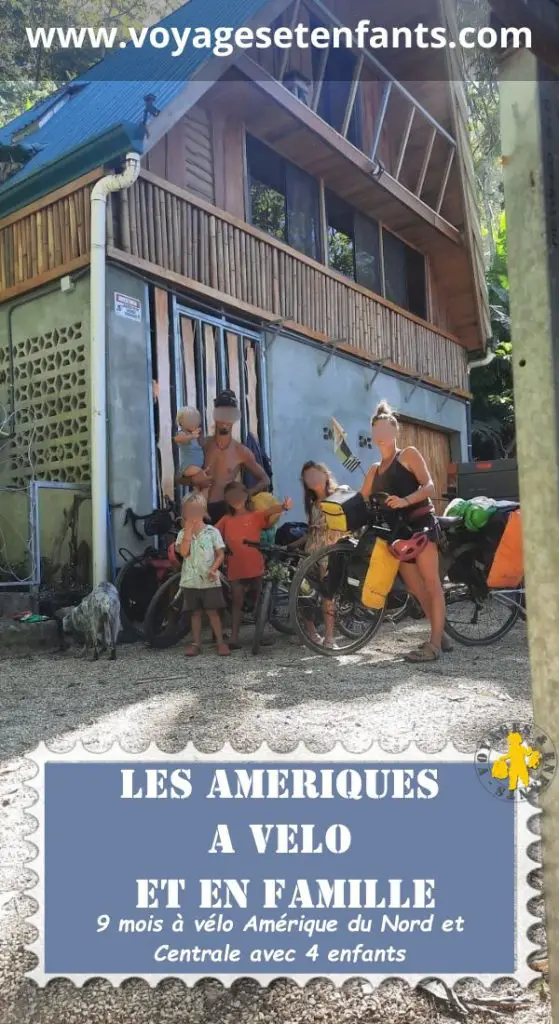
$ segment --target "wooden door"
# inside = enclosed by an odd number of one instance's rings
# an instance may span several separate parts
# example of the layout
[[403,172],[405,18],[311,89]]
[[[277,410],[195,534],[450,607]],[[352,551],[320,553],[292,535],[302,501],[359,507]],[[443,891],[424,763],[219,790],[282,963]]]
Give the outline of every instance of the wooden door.
[[400,421],[399,447],[414,446],[421,452],[430,470],[435,487],[434,503],[437,514],[442,515],[448,502],[442,495],[447,492],[448,467],[451,462],[450,438],[447,433],[419,424],[408,421]]

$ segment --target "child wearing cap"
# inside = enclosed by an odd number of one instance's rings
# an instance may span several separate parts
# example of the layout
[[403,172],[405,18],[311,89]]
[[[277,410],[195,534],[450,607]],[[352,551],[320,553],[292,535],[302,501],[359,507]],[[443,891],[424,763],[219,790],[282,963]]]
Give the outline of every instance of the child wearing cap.
[[204,468],[205,452],[200,442],[201,430],[201,416],[198,410],[191,407],[186,407],[179,410],[177,417],[177,424],[179,431],[173,439],[179,450],[179,473],[176,481],[179,486],[186,486],[198,491],[208,490],[212,483],[212,477]]

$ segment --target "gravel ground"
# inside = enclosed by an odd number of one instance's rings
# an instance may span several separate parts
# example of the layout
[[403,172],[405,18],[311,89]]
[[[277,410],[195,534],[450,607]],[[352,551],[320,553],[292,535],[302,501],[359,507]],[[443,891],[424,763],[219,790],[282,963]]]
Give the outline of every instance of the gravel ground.
[[[365,750],[376,739],[387,749],[403,749],[413,740],[425,751],[436,751],[452,740],[459,749],[472,752],[487,728],[515,718],[525,720],[531,716],[528,658],[524,628],[517,626],[501,645],[475,650],[458,648],[434,666],[409,666],[402,662],[402,652],[415,643],[422,624],[382,630],[372,648],[354,657],[318,657],[280,636],[257,660],[242,652],[221,660],[210,651],[186,666],[180,647],[167,652],[148,652],[140,646],[122,646],[117,663],[76,661],[72,654],[4,658],[0,665],[0,1021],[5,1024],[310,1024],[433,1024],[454,1019],[443,1005],[395,980],[375,990],[358,979],[340,989],[320,980],[300,990],[291,982],[276,982],[266,990],[251,981],[239,982],[230,991],[211,981],[190,989],[171,979],[152,990],[141,981],[130,981],[115,991],[107,982],[90,982],[80,990],[61,980],[41,990],[23,976],[35,963],[24,947],[35,935],[24,919],[34,909],[23,891],[35,878],[24,863],[34,854],[28,840],[35,824],[26,811],[34,800],[25,783],[34,773],[25,755],[43,739],[54,749],[68,749],[79,739],[93,750],[102,751],[117,740],[126,751],[141,751],[153,740],[165,751],[178,751],[190,740],[202,750],[215,751],[227,740],[240,750],[252,751],[265,741],[278,751],[290,750],[302,739],[313,751],[327,750],[340,739],[349,750]],[[514,1024],[549,1024],[551,1018],[545,983],[538,982],[527,992],[528,1005],[505,1015]],[[466,1018],[473,1024],[496,1019],[477,1011]],[[497,991],[511,995],[519,990],[502,982]]]

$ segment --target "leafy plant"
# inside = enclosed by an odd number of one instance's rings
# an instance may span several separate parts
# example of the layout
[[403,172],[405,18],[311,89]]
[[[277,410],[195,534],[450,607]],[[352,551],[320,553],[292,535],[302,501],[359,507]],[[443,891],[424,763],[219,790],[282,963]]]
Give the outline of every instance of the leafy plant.
[[470,380],[474,397],[472,403],[472,436],[474,457],[484,459],[505,458],[515,453],[515,426],[512,357],[511,328],[507,258],[506,218],[503,211],[500,218],[498,231],[494,241],[494,255],[487,274],[493,341],[497,343],[494,359],[488,365],[472,369]]

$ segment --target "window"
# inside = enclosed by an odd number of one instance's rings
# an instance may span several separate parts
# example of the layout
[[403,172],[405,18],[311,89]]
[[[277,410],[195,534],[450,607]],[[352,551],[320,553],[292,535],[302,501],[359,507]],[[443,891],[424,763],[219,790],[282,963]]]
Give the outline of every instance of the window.
[[383,229],[383,242],[385,297],[401,307],[408,310],[423,319],[427,319],[426,273],[424,256],[387,231]]
[[332,193],[326,192],[326,204],[328,231],[328,258],[329,266],[377,294],[381,294],[381,277],[379,228],[377,222],[363,215]]
[[327,192],[326,203],[328,234],[328,263],[331,268],[355,280],[355,251],[353,213],[353,209],[332,193]]
[[254,226],[316,260],[321,259],[319,200],[318,184],[313,178],[259,141],[247,136],[247,162],[250,204],[250,221]]
[[[386,229],[381,229],[375,220],[361,213],[334,193],[325,190],[327,256],[329,267],[378,295],[383,295],[396,305],[423,319],[427,319],[427,293],[425,257]],[[247,137],[246,147],[250,206],[250,221],[254,226],[316,260],[322,260],[321,246],[319,188],[317,181],[255,138]]]
[[30,122],[23,128],[13,134],[11,142],[15,144],[33,134],[45,125],[55,114],[59,112],[74,95],[79,92],[85,87],[87,83],[75,83],[67,88],[51,105],[47,106],[42,115]]
[[255,139],[247,138],[247,156],[250,202],[250,222],[256,227],[282,241],[286,241],[286,232],[287,222],[285,168],[283,161]]
[[[337,131],[342,132],[345,114],[356,67],[356,57],[349,49],[341,47],[329,51],[324,72],[322,71],[323,51],[319,49],[313,49],[313,75],[316,80],[323,75],[323,80],[317,114]],[[357,149],[362,147],[360,91],[358,89],[355,99],[346,137]],[[320,22],[313,19],[311,28],[323,27]]]

